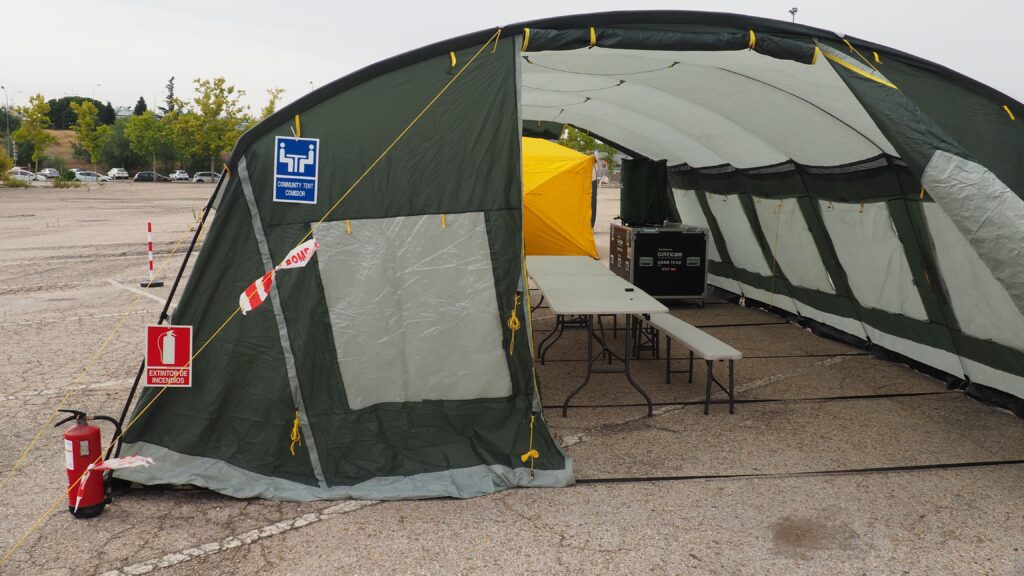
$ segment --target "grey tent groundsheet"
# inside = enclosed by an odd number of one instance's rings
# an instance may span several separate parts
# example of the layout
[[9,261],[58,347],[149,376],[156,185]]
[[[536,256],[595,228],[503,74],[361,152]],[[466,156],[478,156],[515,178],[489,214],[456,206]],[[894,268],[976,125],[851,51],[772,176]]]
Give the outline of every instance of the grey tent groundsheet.
[[[236,307],[240,293],[308,236],[321,244],[313,266],[279,273],[263,306],[227,324],[194,363],[194,388],[164,393],[127,433],[123,453],[153,456],[156,465],[116,472],[139,483],[193,483],[236,496],[285,499],[469,497],[518,486],[567,486],[574,482],[572,464],[550,435],[539,407],[529,331],[523,299],[521,133],[557,134],[565,124],[579,127],[654,165],[667,166],[667,198],[682,222],[710,229],[711,284],[805,318],[1012,399],[1024,398],[1024,156],[1024,105],[949,69],[884,46],[810,27],[739,15],[691,12],[619,12],[561,17],[478,32],[405,53],[340,79],[285,107],[242,136],[227,162],[230,175],[217,187],[215,220],[172,322],[195,325],[197,343],[211,337]],[[147,388],[137,406],[143,407],[159,393]],[[307,174],[290,173],[297,166],[313,166]]]

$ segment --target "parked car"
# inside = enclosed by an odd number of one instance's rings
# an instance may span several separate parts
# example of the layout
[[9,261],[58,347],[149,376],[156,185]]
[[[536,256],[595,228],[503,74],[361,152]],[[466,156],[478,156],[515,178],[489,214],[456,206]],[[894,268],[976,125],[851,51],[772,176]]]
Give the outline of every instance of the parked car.
[[19,168],[12,168],[6,172],[7,179],[8,178],[25,182],[30,182],[36,180],[36,175],[30,171]]
[[208,183],[215,183],[219,181],[221,177],[221,173],[209,172],[198,172],[194,174],[192,181],[195,183],[203,182]]
[[41,176],[45,179],[54,179],[60,177],[60,172],[53,168],[45,168],[36,173],[37,177]]
[[152,171],[143,171],[136,174],[133,180],[136,182],[166,182],[170,180],[168,177]]
[[169,179],[172,181],[184,181],[186,182],[190,180],[188,173],[184,170],[176,170],[169,175]]
[[106,175],[114,179],[129,179],[129,175],[128,171],[123,168],[111,168]]
[[82,182],[107,182],[113,180],[108,176],[91,171],[80,170],[75,173],[75,180]]

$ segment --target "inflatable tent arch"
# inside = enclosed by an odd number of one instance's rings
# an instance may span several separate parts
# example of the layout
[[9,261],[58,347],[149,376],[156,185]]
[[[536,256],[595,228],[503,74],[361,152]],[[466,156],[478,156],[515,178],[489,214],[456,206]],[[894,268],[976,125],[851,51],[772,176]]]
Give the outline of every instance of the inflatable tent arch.
[[[806,26],[729,14],[682,12],[624,12],[555,18],[470,34],[397,56],[339,79],[277,112],[239,138],[214,197],[219,210],[172,322],[195,325],[197,343],[208,339],[236,307],[241,290],[272,267],[312,229],[321,246],[312,266],[280,275],[263,307],[229,323],[194,362],[194,388],[170,391],[144,411],[126,435],[123,452],[154,457],[156,465],[117,472],[120,477],[145,483],[189,483],[234,495],[284,499],[466,497],[518,486],[563,486],[573,482],[572,465],[552,439],[539,410],[532,359],[522,256],[520,138],[524,122],[563,122],[586,129],[636,156],[669,160],[676,201],[685,222],[710,227],[714,241],[711,270],[714,285],[783,309],[1015,399],[1024,396],[1024,202],[1024,133],[1021,103],[950,70],[886,47]],[[315,203],[274,202],[275,140],[296,134],[320,145]],[[137,406],[146,407],[156,392],[148,388]],[[302,443],[288,440],[294,424]]]

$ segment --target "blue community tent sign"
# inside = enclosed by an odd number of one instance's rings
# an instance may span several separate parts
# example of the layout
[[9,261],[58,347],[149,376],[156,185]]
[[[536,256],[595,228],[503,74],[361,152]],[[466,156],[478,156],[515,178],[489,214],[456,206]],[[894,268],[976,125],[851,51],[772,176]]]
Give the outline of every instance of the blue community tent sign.
[[317,189],[319,146],[319,139],[285,137],[277,136],[275,143],[274,201],[315,204],[317,200]]

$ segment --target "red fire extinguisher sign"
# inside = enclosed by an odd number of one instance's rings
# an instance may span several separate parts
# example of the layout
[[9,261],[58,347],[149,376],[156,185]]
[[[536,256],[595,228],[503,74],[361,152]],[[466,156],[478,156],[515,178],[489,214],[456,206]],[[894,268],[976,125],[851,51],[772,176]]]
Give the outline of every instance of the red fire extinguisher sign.
[[146,335],[146,352],[145,387],[191,387],[192,326],[148,325]]

